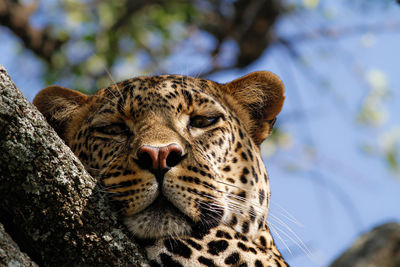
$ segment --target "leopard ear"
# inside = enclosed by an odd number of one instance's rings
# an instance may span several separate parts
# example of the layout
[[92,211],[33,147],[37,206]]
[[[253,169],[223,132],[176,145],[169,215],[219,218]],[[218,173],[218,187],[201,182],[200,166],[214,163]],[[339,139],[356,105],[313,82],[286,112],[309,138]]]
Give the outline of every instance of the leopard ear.
[[71,120],[76,112],[80,107],[86,103],[89,97],[86,95],[77,91],[65,88],[58,86],[51,86],[43,89],[34,97],[33,103],[38,109],[45,117],[48,122],[56,131],[61,138],[65,140],[66,136],[65,130],[68,124]]
[[247,124],[253,139],[257,145],[260,145],[264,139],[270,135],[277,116],[281,110],[285,99],[284,93],[285,89],[283,84],[279,77],[272,73],[267,71],[261,71],[257,72],[254,72],[233,81],[229,83],[225,84],[226,93],[232,97],[241,108],[239,108],[238,113],[239,117]]

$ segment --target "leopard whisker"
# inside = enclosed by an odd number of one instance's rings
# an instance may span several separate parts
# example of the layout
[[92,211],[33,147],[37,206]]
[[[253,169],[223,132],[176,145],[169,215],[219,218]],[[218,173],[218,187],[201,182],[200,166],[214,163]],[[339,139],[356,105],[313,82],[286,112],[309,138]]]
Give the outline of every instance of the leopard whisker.
[[270,203],[275,206],[282,210],[282,212],[276,211],[278,213],[282,216],[284,217],[298,226],[303,227],[305,226],[300,222],[290,213],[287,210],[277,203],[274,201],[272,199]]
[[122,95],[121,90],[118,85],[118,84],[113,78],[111,74],[108,69],[104,66],[104,69],[112,82],[116,87],[118,92],[119,92],[120,97],[125,100],[123,94]]
[[293,255],[292,251],[291,250],[284,239],[283,239],[279,233],[275,228],[275,226],[272,222],[269,226],[271,230],[284,245],[291,255]]
[[[115,97],[113,99],[105,96],[92,95],[92,97],[94,97],[107,100],[112,103],[118,105],[116,106],[120,106],[121,108],[123,107],[119,104],[118,99],[115,94],[113,94],[111,90],[108,87],[104,89],[108,91]],[[104,105],[99,105],[94,113],[94,114],[98,114],[100,110],[100,108]]]
[[[236,215],[240,216],[241,217],[245,218],[245,217],[241,212],[243,211],[240,209],[234,209],[240,206],[230,206],[216,205],[216,207],[223,207],[225,209],[230,211]],[[203,196],[206,197],[215,201],[219,201],[220,200],[216,198],[211,196],[205,195]]]
[[307,248],[308,252],[309,251],[305,244],[304,245],[304,241],[303,243],[301,239],[291,228],[291,227],[284,222],[276,216],[272,214],[271,215],[271,219],[276,221],[278,223],[284,227],[292,234],[293,234],[298,241]]
[[229,186],[239,189],[243,189],[242,188],[232,184],[217,180],[215,180],[216,182]]
[[[312,253],[308,247],[296,233],[285,223],[281,220],[275,216],[268,221],[270,225],[273,224],[277,230],[278,230],[283,234],[286,236],[302,250],[308,257],[313,258],[313,254]],[[291,234],[295,237],[294,238],[290,236],[287,232],[282,229],[278,227],[278,225],[272,223],[271,220],[273,220],[285,228]]]
[[[230,202],[228,206],[224,208],[230,211],[235,214],[240,216],[244,218],[245,216],[243,214],[243,209],[248,209],[248,206],[245,205],[241,203],[231,202]],[[250,214],[256,216],[257,214],[253,212],[250,212]],[[206,196],[206,197],[211,198],[210,196]],[[260,215],[262,215],[261,212]]]
[[[252,205],[254,209],[254,214],[252,215],[261,215],[264,213],[265,209],[265,207],[263,207],[257,203],[253,201],[251,201],[243,197],[227,192],[221,190],[215,189],[206,184],[202,183],[202,185],[211,189],[217,190],[219,192],[225,194],[229,197],[231,197],[235,199],[242,201],[240,202],[248,203]],[[249,207],[235,200],[235,202],[238,206],[239,205],[244,208],[248,208]],[[233,201],[232,199],[229,200]]]
[[[229,186],[242,190],[246,192],[251,192],[251,190],[242,188],[228,183],[216,180],[216,182],[221,183],[225,185]],[[240,197],[244,202],[248,202],[249,200],[246,198],[235,195],[232,196],[239,199]],[[252,205],[258,206],[264,209],[261,205],[255,202],[251,202]],[[231,193],[225,192],[223,192],[229,194]]]
[[[254,213],[250,212],[250,214],[257,215],[262,215],[262,211],[265,209],[259,205],[259,204],[242,197],[226,192],[219,190],[217,191],[223,193],[233,198],[234,199],[230,199],[230,206],[228,206],[228,209],[237,215],[245,216],[239,213],[238,211],[242,211],[243,207],[247,209],[249,207],[243,203],[248,203],[253,204],[253,207],[257,207],[260,209],[254,209]],[[273,214],[270,214],[272,220],[274,220],[286,228],[295,238],[290,237],[290,240],[300,247],[302,251],[311,257],[312,253],[309,249],[300,238],[290,227],[277,217]],[[297,224],[297,220],[290,218],[293,216],[284,216]],[[290,252],[290,250],[280,235],[279,237],[288,249]],[[275,226],[278,230],[283,231],[283,230]],[[286,236],[289,233],[284,232]],[[271,224],[270,219],[268,224]],[[280,234],[277,232],[278,236]],[[203,185],[206,186],[208,185]]]
[[[223,206],[216,204],[218,203],[207,203],[196,201],[194,201],[198,204],[202,203],[203,204],[203,208],[211,212],[213,213],[211,214],[217,214],[215,209],[213,207],[215,206],[219,208]],[[222,221],[219,217],[211,216],[213,215],[207,215],[214,219],[215,224],[216,223],[221,223],[227,226],[229,226],[226,222]],[[210,222],[207,220],[201,220],[202,224],[205,226],[212,226],[211,222]]]
[[[218,223],[219,222],[218,218],[212,215],[214,212],[215,214],[215,210],[210,207],[205,207],[203,202],[203,208],[211,212],[212,213],[208,215],[210,218],[214,220],[214,222]],[[205,220],[202,218],[201,217],[199,222],[203,225],[201,226],[207,227],[212,226],[212,222],[208,221],[210,220]],[[202,203],[198,201],[194,201],[198,204],[200,204]]]

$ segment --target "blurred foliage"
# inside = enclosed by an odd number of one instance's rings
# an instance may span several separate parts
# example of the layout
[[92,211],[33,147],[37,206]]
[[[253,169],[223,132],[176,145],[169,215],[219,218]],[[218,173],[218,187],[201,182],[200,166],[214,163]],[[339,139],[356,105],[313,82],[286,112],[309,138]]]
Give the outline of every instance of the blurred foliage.
[[[4,0],[4,6],[0,5],[0,23],[6,26],[24,41],[25,47],[34,51],[46,64],[44,79],[47,84],[60,83],[81,90],[93,91],[109,84],[110,79],[118,80],[143,74],[168,72],[166,64],[171,55],[179,55],[180,51],[191,46],[197,54],[208,62],[208,67],[202,70],[200,74],[212,73],[220,69],[247,66],[257,59],[270,44],[275,21],[282,11],[281,2],[276,0],[212,0],[194,1],[172,0],[123,0],[117,1],[95,0],[75,0],[57,1],[45,0],[38,2],[11,0]],[[23,34],[31,30],[33,34]],[[37,40],[41,40],[41,45],[37,45]],[[26,32],[21,26],[26,25]],[[55,45],[47,45],[53,41]]]
[[366,73],[365,78],[370,88],[368,93],[364,100],[359,114],[357,119],[359,123],[376,127],[380,126],[386,122],[388,114],[385,108],[384,102],[388,97],[389,91],[387,87],[387,79],[384,73],[378,70],[371,70]]
[[68,0],[53,7],[61,16],[59,24],[52,24],[54,34],[69,36],[69,40],[62,48],[54,53],[45,72],[46,83],[51,84],[61,80],[80,89],[96,89],[104,87],[110,83],[110,77],[108,72],[113,73],[112,79],[128,78],[127,71],[119,75],[124,77],[114,77],[115,69],[120,66],[129,67],[130,76],[156,72],[158,65],[157,60],[161,60],[171,54],[171,50],[180,42],[187,38],[191,30],[182,26],[188,24],[195,18],[199,18],[199,13],[190,2],[176,0],[168,1],[162,5],[156,1],[90,1]]
[[[332,91],[332,77],[320,75],[318,70],[313,70],[313,58],[308,54],[301,51],[301,44],[305,41],[313,41],[323,39],[336,39],[342,36],[361,34],[361,43],[366,47],[373,46],[375,39],[374,31],[381,30],[380,26],[367,28],[361,27],[332,29],[324,27],[316,27],[308,32],[300,32],[306,27],[300,27],[292,35],[281,36],[276,29],[280,17],[297,16],[299,25],[306,22],[305,18],[313,16],[314,21],[324,26],[338,15],[336,10],[329,1],[315,0],[195,0],[191,1],[177,0],[123,0],[117,1],[95,0],[67,0],[63,1],[45,0],[40,1],[20,0],[2,0],[0,7],[0,23],[7,27],[22,40],[26,48],[32,51],[44,61],[43,79],[46,84],[59,84],[86,92],[91,92],[109,85],[113,81],[117,81],[135,76],[170,72],[176,57],[189,55],[198,58],[203,67],[183,66],[187,75],[204,76],[223,70],[247,67],[256,61],[272,45],[281,45],[321,92]],[[390,113],[386,107],[391,95],[386,74],[378,69],[362,70],[361,79],[368,91],[363,98],[356,120],[358,126],[373,129],[385,126]],[[395,127],[376,134],[373,140],[361,140],[362,152],[383,157],[393,171],[398,172],[400,157],[399,152],[400,142],[399,129]],[[302,143],[301,159],[318,160],[319,156],[313,147],[311,130],[303,129],[308,135],[302,142],[298,142],[299,137],[294,133],[281,127],[274,130],[272,136],[260,147],[264,155],[271,156],[280,148],[291,149]],[[348,6],[365,11],[388,7],[392,0],[352,0],[344,1]],[[333,51],[329,47],[320,50],[318,60],[331,56]],[[300,169],[295,163],[288,163],[286,170],[293,171]],[[31,36],[24,34],[23,27],[36,29]],[[42,43],[35,43],[37,38],[41,38]],[[19,20],[20,24],[14,23]]]
[[[390,113],[387,108],[387,103],[391,98],[391,91],[388,87],[388,79],[385,73],[379,70],[374,69],[366,72],[365,79],[369,87],[369,91],[364,98],[359,112],[357,118],[357,122],[364,127],[375,128],[382,128],[386,124],[390,117]],[[376,135],[372,141],[364,142],[362,146],[363,151],[369,154],[383,157],[387,163],[389,167],[395,174],[400,175],[400,126],[391,126],[389,129]]]

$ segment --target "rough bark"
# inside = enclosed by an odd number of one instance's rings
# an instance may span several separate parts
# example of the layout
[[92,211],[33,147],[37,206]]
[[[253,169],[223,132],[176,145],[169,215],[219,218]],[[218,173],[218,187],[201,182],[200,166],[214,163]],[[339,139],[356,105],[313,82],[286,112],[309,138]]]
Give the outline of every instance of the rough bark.
[[21,252],[18,246],[5,231],[3,226],[0,222],[0,266],[25,266],[34,267],[39,266],[31,260],[26,254]]
[[331,267],[396,267],[400,266],[400,224],[394,222],[378,226],[369,232],[364,234],[355,241],[353,245],[331,264]]
[[22,251],[26,252],[32,259],[40,265],[51,266],[81,266],[96,265],[111,266],[115,265],[130,266],[147,266],[145,259],[132,241],[126,229],[119,223],[117,214],[111,209],[106,196],[101,191],[95,179],[90,176],[79,161],[46,122],[40,112],[28,102],[11,81],[5,70],[0,64],[0,222],[4,224],[7,232],[18,244]]

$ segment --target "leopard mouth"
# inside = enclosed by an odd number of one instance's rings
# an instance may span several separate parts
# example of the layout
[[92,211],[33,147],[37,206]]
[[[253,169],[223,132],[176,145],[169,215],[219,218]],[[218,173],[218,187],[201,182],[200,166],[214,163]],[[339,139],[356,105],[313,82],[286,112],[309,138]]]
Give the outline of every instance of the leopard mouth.
[[192,229],[193,221],[188,216],[183,213],[161,193],[151,204],[142,211],[133,215],[127,216],[124,221],[127,226],[137,238],[157,238],[169,236],[181,236],[190,234]]
[[178,208],[174,206],[172,202],[170,202],[161,192],[158,197],[147,207],[141,212],[145,212],[149,211],[162,214],[162,213],[169,212],[178,216],[182,216],[187,217],[188,221],[190,218],[183,214]]
[[[142,210],[134,214],[128,215],[124,221],[127,226],[137,238],[146,239],[167,237],[174,236],[186,236],[192,234],[192,232],[204,232],[208,229],[219,224],[223,213],[205,202],[201,201],[191,209],[188,209],[177,196],[175,192],[171,191],[169,187],[158,186],[158,190],[152,193],[157,195],[150,204]],[[162,174],[162,178],[155,176],[156,180],[162,180],[167,178]],[[168,173],[173,176],[176,174]],[[210,211],[211,208],[216,209]]]

